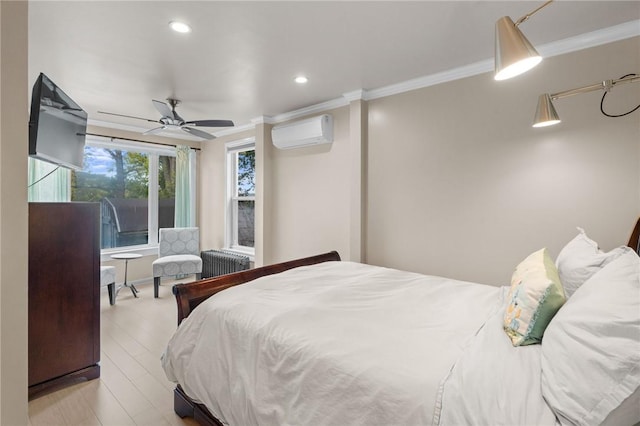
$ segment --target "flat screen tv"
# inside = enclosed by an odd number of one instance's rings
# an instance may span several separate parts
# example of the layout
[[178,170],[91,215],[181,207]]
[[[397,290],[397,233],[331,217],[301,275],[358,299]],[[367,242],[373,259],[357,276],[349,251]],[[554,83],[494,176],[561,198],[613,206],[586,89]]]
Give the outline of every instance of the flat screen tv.
[[87,123],[87,113],[44,74],[41,72],[33,87],[32,94],[29,127],[29,156],[68,168],[82,170]]

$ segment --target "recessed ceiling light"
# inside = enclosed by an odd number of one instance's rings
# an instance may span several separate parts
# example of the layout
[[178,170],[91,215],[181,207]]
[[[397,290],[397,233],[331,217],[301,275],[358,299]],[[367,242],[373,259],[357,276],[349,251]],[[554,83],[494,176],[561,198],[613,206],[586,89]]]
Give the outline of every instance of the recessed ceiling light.
[[303,84],[308,82],[308,79],[304,76],[297,76],[294,81],[299,84]]
[[172,29],[177,32],[184,33],[186,33],[191,32],[191,28],[186,24],[182,22],[176,21],[171,21],[169,24],[171,28]]

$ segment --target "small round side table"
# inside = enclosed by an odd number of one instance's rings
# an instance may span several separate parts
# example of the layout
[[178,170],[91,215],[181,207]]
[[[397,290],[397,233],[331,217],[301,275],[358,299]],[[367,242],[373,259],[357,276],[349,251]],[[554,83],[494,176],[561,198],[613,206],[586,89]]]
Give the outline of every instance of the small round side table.
[[125,260],[125,266],[124,281],[123,285],[119,287],[116,291],[116,296],[118,292],[122,287],[127,287],[131,290],[134,297],[138,298],[138,291],[133,284],[127,284],[127,273],[128,261],[131,260],[141,258],[142,256],[141,254],[133,253],[118,253],[116,254],[112,254],[110,257],[114,259],[121,260]]

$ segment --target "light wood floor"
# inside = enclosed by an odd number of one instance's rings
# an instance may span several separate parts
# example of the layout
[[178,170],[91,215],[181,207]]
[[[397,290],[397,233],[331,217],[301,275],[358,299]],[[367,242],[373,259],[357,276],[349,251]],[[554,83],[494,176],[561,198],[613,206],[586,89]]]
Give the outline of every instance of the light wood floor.
[[139,298],[135,300],[127,287],[121,290],[114,306],[109,305],[106,291],[101,298],[101,378],[68,387],[29,402],[29,424],[34,426],[41,425],[110,425],[114,426],[137,425],[196,425],[194,419],[180,419],[173,411],[173,384],[166,379],[160,363],[160,357],[177,324],[175,299],[171,293],[171,284],[169,280],[160,287],[160,298],[153,299],[153,285],[138,286]]

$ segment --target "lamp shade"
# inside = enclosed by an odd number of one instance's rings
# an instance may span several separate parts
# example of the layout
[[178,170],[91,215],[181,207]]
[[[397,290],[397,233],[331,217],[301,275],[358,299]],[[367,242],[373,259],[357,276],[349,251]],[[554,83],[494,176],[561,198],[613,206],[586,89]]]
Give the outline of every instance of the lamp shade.
[[561,122],[553,104],[551,98],[549,94],[544,94],[539,96],[539,98],[536,112],[533,127],[544,127],[560,123]]
[[523,73],[536,66],[543,59],[533,46],[516,26],[509,16],[505,16],[496,21],[495,48],[495,80],[503,80],[508,79]]

